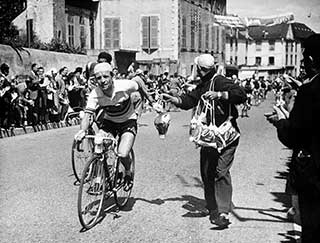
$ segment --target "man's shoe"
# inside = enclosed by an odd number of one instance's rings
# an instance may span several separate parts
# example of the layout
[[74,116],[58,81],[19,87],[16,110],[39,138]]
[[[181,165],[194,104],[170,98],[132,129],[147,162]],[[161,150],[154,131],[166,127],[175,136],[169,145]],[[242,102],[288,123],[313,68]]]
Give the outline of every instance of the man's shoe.
[[219,215],[217,210],[210,210],[209,213],[209,219],[212,224],[215,224],[215,221],[218,219]]
[[221,228],[225,228],[228,227],[229,223],[230,225],[231,223],[228,218],[228,215],[225,213],[221,213],[216,219],[212,221],[210,220],[212,224],[216,224],[217,226]]

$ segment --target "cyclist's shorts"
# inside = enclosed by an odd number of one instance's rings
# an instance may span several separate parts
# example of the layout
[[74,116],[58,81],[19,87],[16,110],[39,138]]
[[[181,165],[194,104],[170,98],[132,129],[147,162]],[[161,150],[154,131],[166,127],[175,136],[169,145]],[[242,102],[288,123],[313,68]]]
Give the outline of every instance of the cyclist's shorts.
[[118,134],[120,136],[126,132],[131,132],[135,137],[137,133],[137,120],[131,119],[121,123],[117,123],[107,120],[103,120],[102,126],[100,128],[107,132],[110,132],[115,138]]

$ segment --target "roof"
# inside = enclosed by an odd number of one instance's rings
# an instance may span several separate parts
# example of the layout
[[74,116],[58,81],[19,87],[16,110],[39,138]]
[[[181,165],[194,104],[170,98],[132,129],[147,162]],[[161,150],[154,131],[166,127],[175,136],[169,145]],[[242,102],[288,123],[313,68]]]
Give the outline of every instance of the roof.
[[284,23],[275,25],[267,26],[250,26],[248,27],[249,31],[249,36],[253,38],[255,40],[273,40],[285,38],[287,34],[289,26],[287,23]]
[[293,38],[296,39],[304,39],[308,37],[315,32],[309,28],[309,27],[302,23],[295,22],[293,23],[283,23],[274,25],[266,26],[250,26],[248,27],[249,31],[249,36],[253,38],[255,40],[274,40],[279,39],[286,38],[290,24],[292,26]]
[[292,23],[292,29],[294,37],[298,39],[305,39],[311,35],[315,32],[309,28],[309,27],[302,23],[294,22],[296,23]]

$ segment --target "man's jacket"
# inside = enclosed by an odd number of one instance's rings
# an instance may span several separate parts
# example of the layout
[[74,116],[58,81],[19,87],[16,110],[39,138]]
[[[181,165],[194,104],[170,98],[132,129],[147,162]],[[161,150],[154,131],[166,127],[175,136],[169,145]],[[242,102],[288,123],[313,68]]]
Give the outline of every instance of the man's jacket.
[[[214,91],[218,92],[219,91],[223,92],[224,91],[228,91],[228,99],[226,100],[222,98],[215,100],[215,125],[219,126],[225,121],[226,121],[230,114],[233,117],[231,121],[234,127],[239,131],[239,129],[236,123],[236,119],[238,118],[238,113],[237,109],[235,105],[240,104],[245,102],[247,97],[244,89],[237,84],[236,84],[231,80],[221,75],[217,75],[213,79],[214,73],[213,71],[204,76],[201,80],[201,84],[198,85],[197,88],[189,93],[184,94],[180,96],[182,103],[177,106],[181,108],[187,110],[192,108],[196,106],[201,98],[201,96],[209,90],[211,85],[211,81],[215,82],[214,83]],[[231,108],[231,113],[230,110],[230,106]]]

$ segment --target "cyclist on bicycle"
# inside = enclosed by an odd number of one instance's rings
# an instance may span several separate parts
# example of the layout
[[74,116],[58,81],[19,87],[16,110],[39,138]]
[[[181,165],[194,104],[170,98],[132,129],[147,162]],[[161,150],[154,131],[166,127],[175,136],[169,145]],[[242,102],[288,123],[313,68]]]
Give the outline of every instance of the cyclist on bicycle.
[[113,79],[112,66],[107,63],[98,63],[94,68],[94,76],[97,86],[89,94],[84,116],[80,125],[80,131],[75,136],[76,141],[81,141],[84,137],[90,125],[91,116],[93,115],[98,107],[104,110],[102,126],[99,128],[107,132],[112,134],[115,138],[118,134],[120,140],[118,148],[118,155],[125,168],[125,177],[129,182],[132,179],[130,170],[131,160],[130,162],[129,154],[133,146],[137,132],[137,120],[138,116],[134,108],[130,95],[136,91],[140,91],[153,106],[156,111],[158,108],[149,94],[146,93],[137,82],[130,80],[117,80]]

